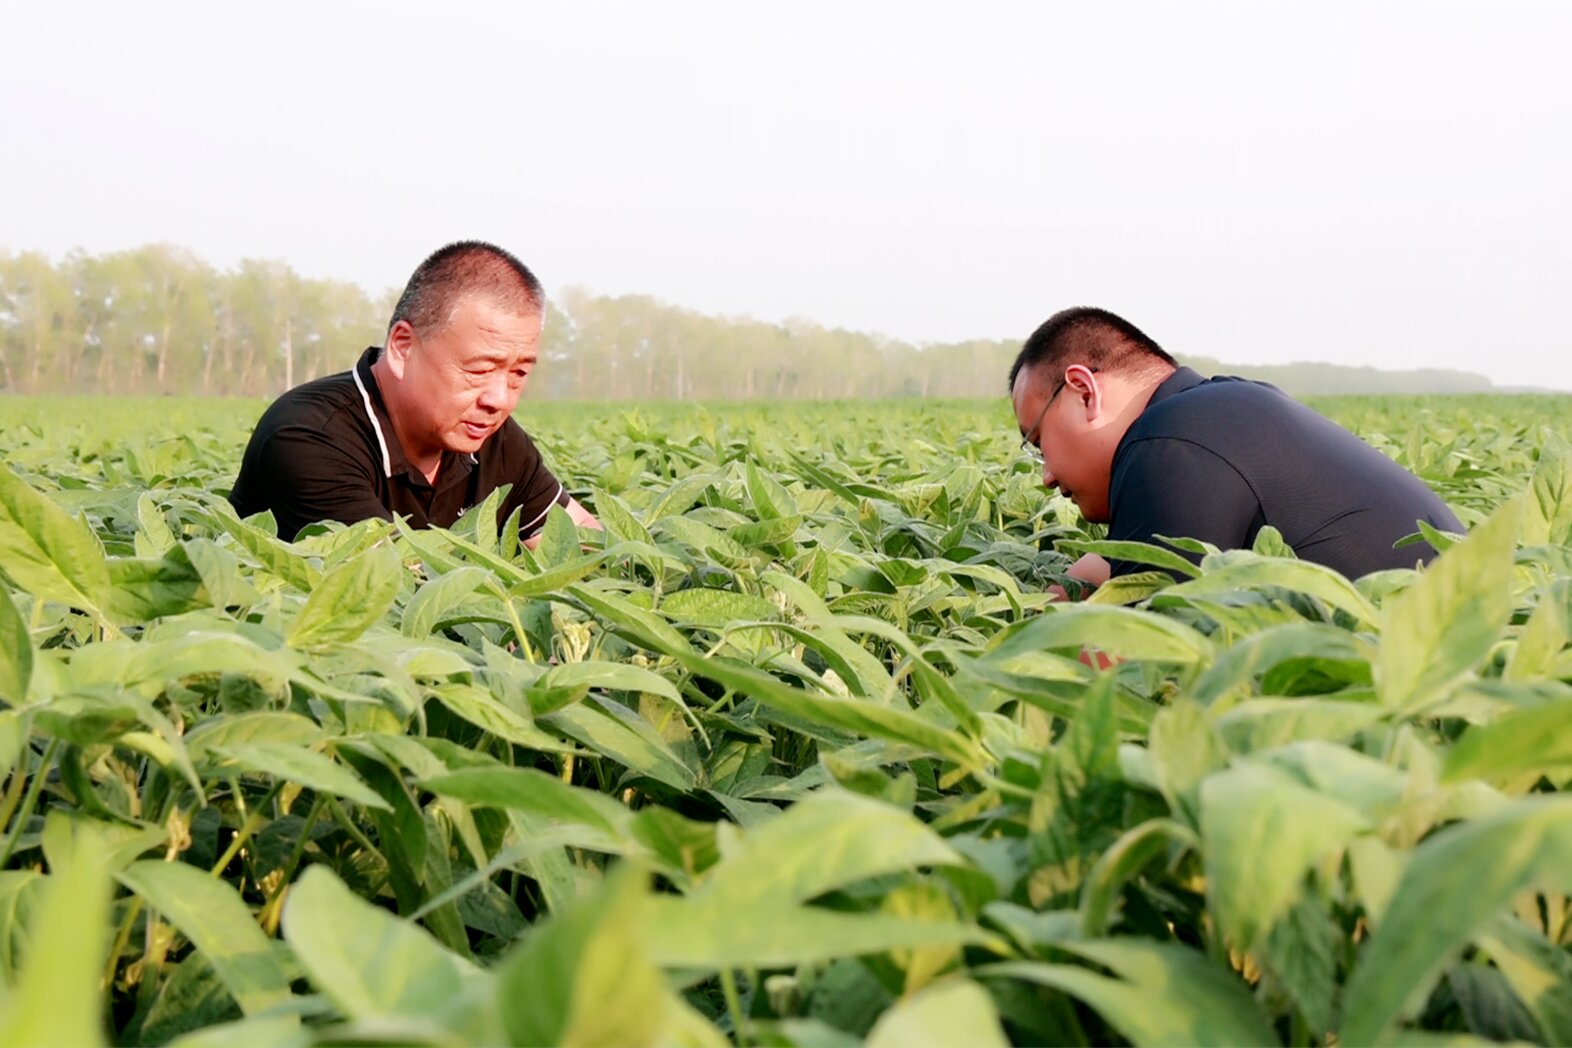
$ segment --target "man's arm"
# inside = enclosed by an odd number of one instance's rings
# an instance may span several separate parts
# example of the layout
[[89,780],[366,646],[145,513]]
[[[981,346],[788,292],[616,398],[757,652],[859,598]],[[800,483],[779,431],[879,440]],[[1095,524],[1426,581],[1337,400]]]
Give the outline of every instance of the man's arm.
[[570,517],[577,526],[589,528],[596,530],[605,530],[597,518],[580,504],[576,499],[570,496],[569,500],[565,508]]
[[[1084,583],[1091,589],[1095,589],[1107,582],[1110,576],[1110,565],[1102,556],[1092,553],[1086,553],[1067,569],[1065,575]],[[1048,587],[1048,591],[1057,600],[1066,600],[1070,599],[1065,588],[1057,584],[1053,584]]]

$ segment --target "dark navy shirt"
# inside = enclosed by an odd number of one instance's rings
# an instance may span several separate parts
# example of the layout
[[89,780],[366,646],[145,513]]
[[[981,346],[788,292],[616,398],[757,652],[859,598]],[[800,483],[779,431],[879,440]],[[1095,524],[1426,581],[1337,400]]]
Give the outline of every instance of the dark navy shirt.
[[413,527],[450,526],[466,511],[503,484],[513,485],[499,510],[499,525],[520,506],[520,534],[527,538],[541,527],[552,504],[567,505],[570,498],[543,461],[531,438],[510,418],[474,455],[444,451],[434,486],[403,455],[371,368],[381,348],[369,347],[351,371],[318,379],[287,391],[266,410],[251,437],[229,500],[241,517],[271,509],[281,537],[291,540],[305,525],[328,519],[348,523],[374,517],[391,520],[395,513],[405,516]]
[[[1386,568],[1411,567],[1436,555],[1426,542],[1394,549],[1394,542],[1417,531],[1416,521],[1423,520],[1443,531],[1464,531],[1456,516],[1421,480],[1349,432],[1267,384],[1229,377],[1206,378],[1183,366],[1160,385],[1116,448],[1111,474],[1109,539],[1153,542],[1156,535],[1202,539],[1224,549],[1249,548],[1263,525],[1273,525],[1300,558],[1322,564],[1352,578]],[[1110,565],[1114,576],[1146,569],[1141,565],[1117,560]]]

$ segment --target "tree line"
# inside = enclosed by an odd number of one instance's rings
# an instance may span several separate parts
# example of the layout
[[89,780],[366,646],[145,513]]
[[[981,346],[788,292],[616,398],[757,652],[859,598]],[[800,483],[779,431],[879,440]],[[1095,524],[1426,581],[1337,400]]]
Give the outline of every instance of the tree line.
[[[305,278],[281,260],[246,260],[226,270],[214,267],[184,248],[162,244],[99,255],[75,251],[56,261],[38,252],[0,252],[0,392],[271,396],[299,382],[347,369],[366,345],[380,344],[398,289],[374,296],[350,282]],[[608,297],[569,287],[550,302],[539,367],[528,395],[541,399],[803,399],[1003,396],[1003,378],[1020,343],[1003,339],[923,345],[796,320],[779,323],[702,314],[640,295]],[[1264,378],[1293,393],[1486,391],[1492,387],[1482,376],[1460,372],[1381,372],[1319,364],[1235,368],[1206,360],[1200,369]]]

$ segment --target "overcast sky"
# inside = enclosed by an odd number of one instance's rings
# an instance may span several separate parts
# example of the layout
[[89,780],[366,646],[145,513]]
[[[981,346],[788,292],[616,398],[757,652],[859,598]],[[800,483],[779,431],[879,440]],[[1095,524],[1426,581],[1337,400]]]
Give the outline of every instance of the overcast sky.
[[6,4],[0,79],[0,248],[103,251],[169,240],[223,266],[245,257],[284,258],[307,276],[351,279],[376,292],[400,284],[423,255],[451,238],[489,238],[519,253],[552,289],[579,284],[599,293],[645,293],[705,312],[813,320],[923,342],[986,336],[1018,340],[1059,307],[1095,303],[1124,314],[1171,350],[1249,364],[1308,360],[1481,370],[1499,383],[1572,387],[1572,3],[901,4],[855,3],[269,3]]

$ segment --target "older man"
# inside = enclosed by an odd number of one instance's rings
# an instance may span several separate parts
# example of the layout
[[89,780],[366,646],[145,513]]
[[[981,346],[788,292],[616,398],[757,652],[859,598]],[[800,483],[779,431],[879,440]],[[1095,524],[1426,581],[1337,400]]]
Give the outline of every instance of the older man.
[[[1104,310],[1081,307],[1056,313],[1028,339],[1008,374],[1014,410],[1026,449],[1042,462],[1044,483],[1074,501],[1087,521],[1108,524],[1108,539],[1153,542],[1157,536],[1198,538],[1226,549],[1249,547],[1262,526],[1273,525],[1301,558],[1328,566],[1351,578],[1384,568],[1411,566],[1435,556],[1428,543],[1394,548],[1395,541],[1416,531],[1420,520],[1444,531],[1463,531],[1457,517],[1423,482],[1350,433],[1268,385],[1235,378],[1205,378],[1178,363],[1134,325]],[[1142,566],[1092,555],[1073,565],[1071,576],[1094,585]]]
[[599,528],[597,520],[571,497],[544,464],[535,444],[510,416],[537,362],[545,299],[538,280],[517,258],[495,245],[468,240],[440,248],[415,270],[395,307],[383,347],[368,347],[352,370],[307,383],[283,394],[262,416],[247,447],[230,500],[241,516],[272,510],[282,537],[292,538],[309,523],[404,516],[416,527],[448,526],[503,484],[513,485],[500,508],[499,524],[518,509],[522,537],[532,542],[553,504],[562,505],[577,524]]

